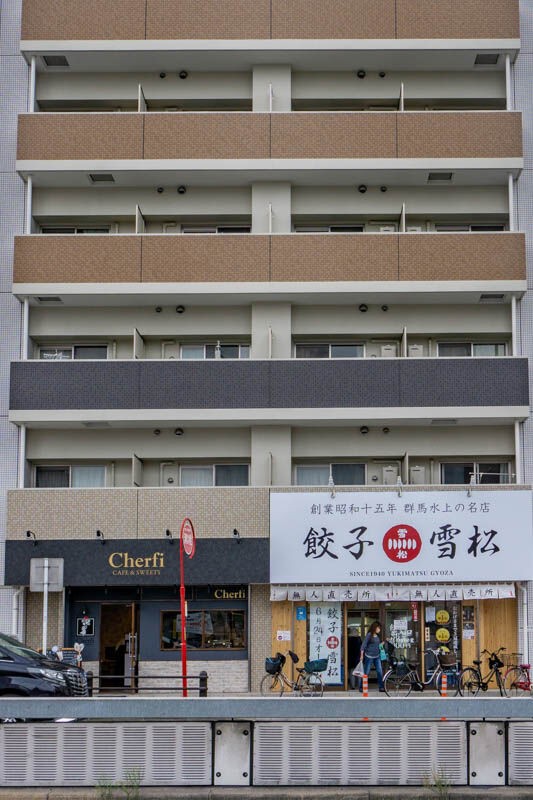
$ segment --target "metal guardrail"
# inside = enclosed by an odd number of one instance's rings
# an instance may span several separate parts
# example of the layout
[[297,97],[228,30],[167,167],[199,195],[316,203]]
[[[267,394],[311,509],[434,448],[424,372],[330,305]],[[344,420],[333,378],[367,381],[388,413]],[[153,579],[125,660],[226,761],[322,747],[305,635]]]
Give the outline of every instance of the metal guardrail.
[[[96,674],[91,671],[87,671],[88,692],[90,698],[97,694],[106,694],[114,692],[136,694],[148,692],[178,692],[183,693],[185,681],[187,681],[187,689],[198,693],[198,697],[205,698],[208,692],[208,674],[205,670],[196,675],[183,676],[174,674],[170,675],[102,675]],[[158,685],[145,685],[156,680]],[[172,681],[168,684],[162,684],[161,681]],[[127,680],[131,685],[125,685]]]

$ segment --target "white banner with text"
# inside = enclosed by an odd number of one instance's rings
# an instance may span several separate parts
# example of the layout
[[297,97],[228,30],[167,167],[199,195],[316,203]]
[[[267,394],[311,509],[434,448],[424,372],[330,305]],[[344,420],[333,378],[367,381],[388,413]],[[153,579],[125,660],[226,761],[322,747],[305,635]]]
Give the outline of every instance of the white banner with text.
[[270,492],[270,583],[304,584],[345,583],[353,584],[512,581],[533,579],[532,493],[526,490],[494,491],[475,490],[469,496],[466,491],[404,492],[400,498],[395,492],[338,492],[333,499],[330,492]]

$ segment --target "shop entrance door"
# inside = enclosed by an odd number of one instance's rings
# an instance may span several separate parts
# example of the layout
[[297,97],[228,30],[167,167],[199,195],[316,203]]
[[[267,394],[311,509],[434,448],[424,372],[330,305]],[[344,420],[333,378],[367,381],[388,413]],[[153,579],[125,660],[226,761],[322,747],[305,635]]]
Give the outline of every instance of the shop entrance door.
[[380,619],[378,608],[364,608],[353,605],[348,605],[346,611],[346,634],[345,638],[346,646],[344,651],[345,655],[345,689],[356,688],[357,685],[351,677],[352,672],[359,660],[361,643],[364,639],[372,623]]
[[418,665],[420,661],[420,628],[418,604],[414,604],[416,608],[416,614],[412,604],[406,603],[391,604],[387,603],[385,607],[385,627],[381,637],[390,639],[395,649],[395,656]]
[[110,603],[101,605],[100,668],[100,689],[124,688],[133,691],[137,691],[138,657],[138,609],[136,604],[118,604]]

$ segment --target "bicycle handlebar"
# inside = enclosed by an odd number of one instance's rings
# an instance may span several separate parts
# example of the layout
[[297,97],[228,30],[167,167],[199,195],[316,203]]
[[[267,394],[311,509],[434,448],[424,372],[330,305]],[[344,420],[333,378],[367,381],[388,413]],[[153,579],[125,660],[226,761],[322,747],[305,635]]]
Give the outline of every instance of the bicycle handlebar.
[[482,654],[486,654],[492,656],[496,656],[501,652],[506,650],[506,647],[501,647],[497,650],[492,652],[485,649],[481,651]]

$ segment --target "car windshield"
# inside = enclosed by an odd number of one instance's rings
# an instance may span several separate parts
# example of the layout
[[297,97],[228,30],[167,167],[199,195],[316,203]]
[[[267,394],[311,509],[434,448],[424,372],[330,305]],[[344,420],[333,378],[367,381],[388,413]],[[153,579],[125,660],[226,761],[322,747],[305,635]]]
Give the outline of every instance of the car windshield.
[[0,648],[6,652],[18,656],[35,659],[41,659],[45,658],[43,655],[35,651],[20,644],[16,639],[0,634]]

